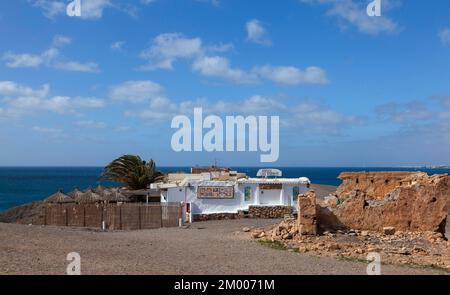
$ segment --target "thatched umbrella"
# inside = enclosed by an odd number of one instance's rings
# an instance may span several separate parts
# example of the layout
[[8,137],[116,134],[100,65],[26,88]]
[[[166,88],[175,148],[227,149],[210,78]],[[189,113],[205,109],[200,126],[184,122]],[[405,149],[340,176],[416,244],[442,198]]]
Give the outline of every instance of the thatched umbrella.
[[96,193],[101,195],[104,192],[108,190],[108,188],[100,185],[98,185],[94,190]]
[[119,190],[115,190],[117,191],[113,191],[109,197],[108,202],[128,202],[129,200],[129,198],[121,193],[120,192]]
[[125,202],[129,201],[128,197],[124,196],[120,191],[118,188],[108,188],[110,189],[105,189],[100,195],[102,200],[106,202]]
[[93,189],[89,188],[90,189],[85,190],[85,192],[81,194],[80,195],[78,199],[75,200],[79,203],[96,203],[102,201],[102,199],[99,194],[96,193]]
[[77,203],[94,203],[100,201],[100,196],[97,194],[91,189],[89,189],[84,192],[80,191],[77,187],[74,191],[69,194],[75,201]]
[[68,195],[67,195],[61,190],[56,193],[52,195],[44,200],[45,203],[73,203],[74,201],[75,200]]

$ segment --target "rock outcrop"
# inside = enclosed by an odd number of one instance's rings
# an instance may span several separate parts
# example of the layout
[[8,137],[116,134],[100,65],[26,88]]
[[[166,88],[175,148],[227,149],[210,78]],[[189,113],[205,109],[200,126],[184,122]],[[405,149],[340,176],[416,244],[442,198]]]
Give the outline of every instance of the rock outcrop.
[[427,177],[427,174],[422,172],[412,172],[395,171],[391,172],[343,172],[337,177],[342,180],[342,184],[337,189],[336,193],[341,199],[345,199],[351,196],[355,190],[363,191],[370,199],[382,199],[387,195],[399,187],[408,186],[421,179]]
[[339,204],[335,206],[319,206],[318,211],[318,223],[322,229],[336,229],[349,228],[380,231],[385,227],[393,227],[399,231],[429,231],[445,233],[447,216],[450,212],[450,176],[444,174],[429,176],[425,173],[389,172],[374,172],[370,173],[363,172],[359,173],[342,173],[340,177],[345,181],[338,189],[336,195]]

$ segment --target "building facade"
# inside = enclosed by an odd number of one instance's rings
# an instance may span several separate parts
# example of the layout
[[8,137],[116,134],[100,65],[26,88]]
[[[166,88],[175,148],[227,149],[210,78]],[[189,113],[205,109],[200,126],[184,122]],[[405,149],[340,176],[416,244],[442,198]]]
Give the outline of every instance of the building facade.
[[160,183],[152,184],[152,188],[158,188],[161,192],[161,202],[182,202],[185,206],[186,212],[190,215],[227,213],[237,213],[240,211],[248,211],[250,206],[287,206],[292,207],[295,213],[298,194],[304,193],[309,190],[310,181],[307,177],[293,178],[250,178],[234,172],[228,172],[217,176],[211,177],[212,173],[190,174],[177,174],[169,175],[169,180],[164,183]]

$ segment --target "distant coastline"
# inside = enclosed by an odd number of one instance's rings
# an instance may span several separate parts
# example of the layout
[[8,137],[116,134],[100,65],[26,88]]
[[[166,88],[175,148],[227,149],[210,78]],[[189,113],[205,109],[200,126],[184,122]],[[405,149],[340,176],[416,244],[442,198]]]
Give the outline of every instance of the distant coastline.
[[[89,187],[95,188],[99,185],[116,186],[115,184],[101,183],[99,177],[104,167],[0,167],[0,212],[21,205],[42,199],[52,194],[61,189],[67,192],[71,191],[76,188],[85,189]],[[292,178],[305,176],[309,178],[313,184],[323,185],[338,186],[341,182],[337,178],[340,173],[346,171],[354,172],[363,171],[422,171],[429,174],[444,173],[450,173],[450,168],[441,168],[447,166],[432,166],[440,168],[400,167],[269,167],[281,169],[284,177]],[[189,172],[191,167],[183,166],[157,167],[164,172]],[[231,169],[243,172],[252,177],[256,176],[257,171],[262,167],[231,167]]]

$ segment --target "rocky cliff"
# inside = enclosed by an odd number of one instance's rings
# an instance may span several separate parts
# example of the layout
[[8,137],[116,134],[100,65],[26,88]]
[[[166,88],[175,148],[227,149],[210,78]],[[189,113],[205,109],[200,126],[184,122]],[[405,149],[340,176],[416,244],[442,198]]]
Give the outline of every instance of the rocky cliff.
[[444,234],[445,230],[447,217],[450,213],[450,176],[443,174],[429,176],[425,173],[397,172],[358,172],[354,173],[343,173],[339,176],[343,181],[342,185],[338,188],[334,198],[328,198],[328,204],[318,205],[318,225],[323,228],[348,228],[380,231],[385,227],[393,227],[397,230],[404,231],[438,231]]

